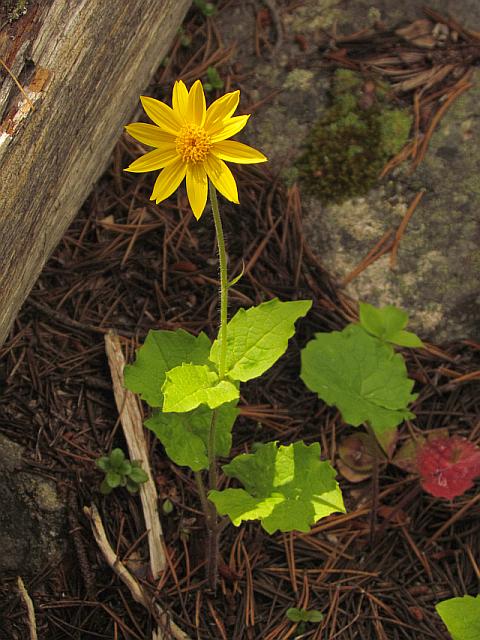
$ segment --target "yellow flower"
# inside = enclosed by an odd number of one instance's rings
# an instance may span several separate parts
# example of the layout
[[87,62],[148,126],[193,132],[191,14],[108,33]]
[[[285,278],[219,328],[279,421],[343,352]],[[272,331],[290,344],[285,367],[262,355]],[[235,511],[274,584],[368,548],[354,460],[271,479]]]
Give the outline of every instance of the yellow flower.
[[229,200],[238,204],[238,194],[235,179],[224,161],[248,164],[263,162],[268,160],[262,153],[244,144],[226,139],[237,134],[245,125],[250,115],[232,116],[239,103],[239,90],[229,93],[214,101],[207,110],[202,83],[198,79],[188,91],[182,80],[175,82],[172,99],[172,108],[151,97],[141,97],[143,108],[155,125],[141,123],[127,124],[126,129],[132,137],[155,149],[134,161],[126,170],[132,172],[146,172],[162,169],[155,183],[151,197],[157,204],[167,198],[175,191],[186,176],[187,195],[194,215],[199,220],[206,205],[209,179],[217,190]]

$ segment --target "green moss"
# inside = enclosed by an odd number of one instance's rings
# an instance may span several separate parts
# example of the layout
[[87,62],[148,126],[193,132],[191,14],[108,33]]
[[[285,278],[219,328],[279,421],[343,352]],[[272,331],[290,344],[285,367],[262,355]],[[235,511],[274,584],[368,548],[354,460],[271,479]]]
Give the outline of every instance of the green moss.
[[403,147],[407,141],[412,123],[411,113],[404,109],[394,108],[388,100],[385,85],[374,86],[370,83],[368,95],[364,91],[365,82],[361,76],[348,70],[336,70],[332,85],[330,106],[313,128],[308,137],[303,154],[297,164],[300,175],[307,189],[323,202],[337,202],[367,193],[375,183],[385,163]]

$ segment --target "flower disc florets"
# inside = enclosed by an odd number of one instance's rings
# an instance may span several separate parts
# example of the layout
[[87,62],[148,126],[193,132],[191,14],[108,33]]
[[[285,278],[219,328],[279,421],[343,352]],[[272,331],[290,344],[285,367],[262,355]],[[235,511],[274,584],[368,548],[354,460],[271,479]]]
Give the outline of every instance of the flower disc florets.
[[184,162],[189,162],[196,163],[205,161],[212,144],[210,137],[202,127],[196,125],[186,124],[181,130],[176,140],[176,150]]

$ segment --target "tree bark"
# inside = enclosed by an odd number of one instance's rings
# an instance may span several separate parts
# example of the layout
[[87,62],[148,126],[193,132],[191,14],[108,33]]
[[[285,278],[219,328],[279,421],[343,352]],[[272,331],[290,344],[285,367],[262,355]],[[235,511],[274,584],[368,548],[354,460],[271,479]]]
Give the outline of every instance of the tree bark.
[[[138,102],[140,91],[144,89],[166,52],[190,4],[190,0],[132,0],[117,2],[102,0],[33,0],[24,16],[14,23],[4,25],[0,35],[0,136],[0,344],[5,340],[16,314],[35,282],[43,266],[105,167],[113,147]],[[6,69],[6,65],[24,88],[22,93]]]

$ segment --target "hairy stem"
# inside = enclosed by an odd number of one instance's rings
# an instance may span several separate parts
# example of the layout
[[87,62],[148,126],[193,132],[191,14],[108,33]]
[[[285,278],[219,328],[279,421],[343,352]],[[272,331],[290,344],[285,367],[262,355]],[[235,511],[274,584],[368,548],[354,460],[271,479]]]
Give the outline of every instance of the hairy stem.
[[208,502],[207,495],[204,483],[202,477],[201,473],[199,471],[195,471],[194,476],[202,508],[203,513],[207,523],[210,519],[211,515],[211,510]]
[[[220,282],[220,325],[218,337],[220,345],[219,368],[219,377],[221,381],[225,376],[226,364],[228,310],[228,283],[227,258],[222,223],[219,210],[216,189],[209,181],[209,192],[215,226],[219,258]],[[207,575],[210,586],[215,592],[218,578],[218,566],[219,530],[217,514],[214,505],[207,503],[207,520],[208,534],[207,557]],[[209,490],[217,489],[216,440],[217,410],[213,410],[212,414],[208,442],[209,478]]]
[[216,189],[210,181],[209,186],[210,197],[216,232],[219,257],[220,281],[220,326],[219,335],[220,347],[219,370],[219,376],[221,380],[224,378],[226,365],[227,335],[228,284],[227,257],[222,224],[219,210]]

